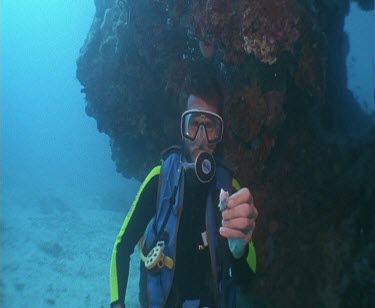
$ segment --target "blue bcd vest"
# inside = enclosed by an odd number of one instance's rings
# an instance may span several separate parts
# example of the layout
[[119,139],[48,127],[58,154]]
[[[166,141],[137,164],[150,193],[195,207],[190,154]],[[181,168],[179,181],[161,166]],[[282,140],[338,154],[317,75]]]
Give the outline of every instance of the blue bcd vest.
[[[162,165],[159,181],[159,188],[157,204],[157,213],[148,226],[145,235],[144,247],[143,252],[145,253],[151,250],[157,241],[164,240],[165,242],[164,254],[175,260],[176,256],[177,242],[177,233],[183,206],[184,184],[184,173],[182,170],[173,208],[168,219],[165,218],[168,212],[173,194],[182,160],[184,159],[183,154],[174,152],[168,156]],[[223,273],[222,263],[222,256],[218,255],[219,236],[216,218],[216,214],[218,210],[218,205],[213,203],[213,193],[222,188],[227,191],[232,192],[232,175],[228,170],[218,165],[216,169],[216,174],[210,185],[206,205],[206,226],[212,269],[216,287],[215,294],[219,302],[220,307],[234,307],[233,297],[228,301],[228,295],[223,295],[226,283],[224,283],[222,277],[217,277],[218,273]],[[169,269],[165,266],[157,273],[147,273],[147,292],[149,307],[155,308],[162,307],[166,302],[171,289],[174,273],[174,269]],[[165,220],[167,221],[161,238],[156,239],[157,234]]]

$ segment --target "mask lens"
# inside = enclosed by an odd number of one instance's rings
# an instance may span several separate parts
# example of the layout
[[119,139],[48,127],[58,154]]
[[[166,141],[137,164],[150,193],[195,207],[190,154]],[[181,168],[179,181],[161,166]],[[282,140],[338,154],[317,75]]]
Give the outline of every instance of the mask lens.
[[206,134],[207,140],[210,143],[216,143],[220,141],[222,137],[223,128],[222,121],[221,117],[215,114],[210,112],[198,111],[186,111],[182,116],[182,121],[181,125],[182,135],[186,138],[190,140],[195,140],[200,127],[203,126]]

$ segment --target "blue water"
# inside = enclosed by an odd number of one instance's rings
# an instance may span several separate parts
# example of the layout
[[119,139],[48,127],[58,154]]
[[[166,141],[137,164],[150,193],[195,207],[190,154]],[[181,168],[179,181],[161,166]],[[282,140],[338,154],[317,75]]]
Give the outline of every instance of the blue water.
[[357,3],[351,3],[351,8],[349,16],[346,17],[344,29],[349,35],[350,50],[346,60],[348,80],[347,86],[353,93],[355,97],[365,111],[370,113],[375,111],[375,94],[374,90],[375,84],[375,18],[374,11],[365,12],[359,9]]
[[[74,299],[74,285],[68,286],[77,277],[74,273],[70,281],[68,272],[77,262],[73,257],[82,257],[82,267],[89,266],[84,272],[87,277],[95,276],[103,293],[97,302],[109,303],[107,270],[110,260],[110,251],[116,230],[120,227],[123,216],[117,215],[119,221],[106,221],[109,226],[114,225],[108,238],[99,238],[107,232],[104,225],[93,225],[88,217],[68,224],[69,227],[53,224],[56,217],[44,209],[43,217],[50,217],[48,221],[30,216],[24,217],[26,212],[32,214],[33,208],[18,213],[19,205],[15,207],[13,202],[38,202],[39,210],[50,202],[58,206],[63,218],[66,201],[62,195],[76,195],[105,197],[109,191],[128,191],[133,196],[136,183],[127,180],[117,173],[112,162],[108,137],[99,133],[94,120],[86,116],[84,99],[80,91],[81,87],[75,76],[77,56],[87,34],[95,12],[94,1],[62,0],[39,1],[4,0],[2,4],[1,53],[1,194],[2,220],[10,217],[15,220],[6,221],[7,233],[1,236],[2,243],[1,262],[6,263],[7,271],[2,268],[0,293],[4,292],[3,285],[7,286],[6,292],[8,306],[18,307],[20,298],[29,303],[39,294],[27,295],[27,283],[38,284],[34,281],[21,280],[34,260],[46,260],[35,256],[24,256],[12,242],[19,243],[20,237],[28,243],[33,243],[43,251],[57,255],[73,242],[76,225],[88,224],[87,241],[104,241],[105,246],[98,242],[98,250],[89,255],[91,245],[83,252],[73,244],[68,260],[72,261],[71,266],[58,275],[51,290],[49,281],[53,275],[40,271],[40,280],[45,282],[45,289],[39,291],[45,296],[47,290],[61,291],[42,301],[47,307],[56,299],[56,306],[64,306],[58,299],[60,293]],[[374,109],[374,12],[360,12],[356,6],[352,6],[352,12],[348,18],[345,28],[349,33],[351,46],[347,61],[348,69],[348,85],[364,109],[370,112]],[[62,248],[43,239],[43,232],[34,226],[49,225],[51,221],[56,233],[51,236],[65,243]],[[33,232],[26,229],[19,233],[12,225],[20,222],[32,224]],[[102,255],[105,250],[101,269],[91,268],[95,254]],[[91,289],[86,293],[81,290],[76,290],[87,304],[97,289]],[[35,200],[20,198],[19,191],[34,192]],[[74,234],[70,237],[63,237],[69,230]],[[5,258],[15,258],[10,270],[10,260]],[[8,238],[8,234],[17,234],[16,238]],[[86,284],[94,285],[92,278]],[[59,267],[53,260],[51,266]],[[13,284],[11,293],[8,284]],[[44,192],[55,192],[45,196]],[[36,267],[45,265],[36,263]],[[99,232],[93,235],[92,230]]]
[[[108,276],[112,247],[119,229],[134,196],[138,182],[127,180],[117,173],[111,155],[108,136],[98,133],[95,120],[86,116],[84,96],[80,93],[81,86],[75,76],[77,58],[92,21],[95,12],[94,1],[62,0],[44,1],[40,0],[26,1],[4,0],[2,4],[1,31],[1,191],[0,307],[94,307],[107,306],[109,302],[109,289]],[[105,208],[114,204],[123,211],[110,211]]]
[[9,1],[2,1],[2,89],[1,93],[2,109],[2,173],[4,186],[33,182],[43,185],[60,185],[89,191],[122,185],[123,179],[115,170],[115,166],[111,159],[108,136],[98,134],[95,120],[87,117],[84,110],[85,104],[83,96],[80,92],[81,87],[75,76],[77,58],[94,16],[95,10],[93,1],[65,1],[61,0],[43,1]]

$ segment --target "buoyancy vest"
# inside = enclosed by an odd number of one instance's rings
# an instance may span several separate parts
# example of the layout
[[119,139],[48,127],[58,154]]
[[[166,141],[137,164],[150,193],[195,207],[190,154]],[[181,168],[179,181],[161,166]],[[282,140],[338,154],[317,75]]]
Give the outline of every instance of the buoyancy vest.
[[[178,177],[179,169],[184,158],[182,153],[177,152],[173,152],[163,162],[160,175],[156,214],[147,227],[144,237],[143,253],[147,255],[157,241],[164,241],[164,254],[169,257],[175,260],[176,256],[177,242],[177,233],[183,207],[184,183],[184,171]],[[222,278],[230,276],[223,271],[231,271],[227,268],[223,268],[224,263],[229,264],[224,260],[225,256],[219,249],[219,228],[216,217],[218,209],[218,205],[213,203],[213,196],[214,192],[222,188],[227,191],[232,192],[232,176],[230,171],[218,164],[216,169],[216,173],[214,178],[210,184],[209,191],[206,203],[206,225],[207,237],[211,261],[211,265],[215,288],[214,293],[219,307],[234,307],[233,296],[228,296],[225,289],[229,289],[229,283]],[[174,273],[174,268],[163,267],[157,272],[147,271],[147,294],[149,307],[155,308],[164,306],[171,290]],[[168,218],[166,219],[170,206],[173,206]],[[174,196],[175,185],[178,190]],[[161,228],[164,231],[160,234]],[[163,223],[166,225],[162,228]]]

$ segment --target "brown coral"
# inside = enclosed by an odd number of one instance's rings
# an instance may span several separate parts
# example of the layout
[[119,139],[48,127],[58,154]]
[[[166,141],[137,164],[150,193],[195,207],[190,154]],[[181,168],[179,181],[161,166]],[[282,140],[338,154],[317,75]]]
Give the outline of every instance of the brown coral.
[[295,75],[295,81],[298,86],[306,90],[311,96],[315,96],[320,98],[324,95],[326,79],[325,74],[325,65],[323,57],[321,56],[321,52],[322,48],[318,42],[307,42],[302,48],[300,54],[298,68]]
[[285,118],[283,107],[285,99],[285,93],[280,91],[269,91],[264,93],[258,88],[246,87],[239,91],[237,95],[232,96],[225,106],[226,122],[226,145],[225,147],[228,159],[234,162],[237,166],[241,166],[241,170],[238,171],[238,177],[246,181],[249,176],[249,170],[251,170],[252,178],[256,178],[260,173],[263,165],[267,159],[274,145],[278,130],[281,126]]
[[272,64],[276,61],[282,51],[293,51],[293,46],[299,37],[300,16],[298,11],[296,2],[293,0],[273,1],[269,0],[265,1],[241,1],[208,0],[204,1],[195,1],[192,6],[191,24],[192,32],[199,40],[209,44],[217,44],[222,48],[225,54],[225,59],[232,62],[237,62],[235,55],[239,53],[253,54],[261,61],[265,63]]
[[[224,107],[225,129],[224,155],[238,166],[235,175],[242,185],[250,188],[260,213],[254,235],[258,264],[255,290],[247,292],[253,298],[264,298],[266,302],[256,306],[300,307],[339,306],[338,299],[350,304],[342,307],[356,306],[358,298],[374,302],[368,295],[374,288],[374,282],[362,279],[362,273],[374,273],[374,266],[362,261],[369,257],[371,252],[366,247],[374,247],[373,215],[367,215],[375,202],[373,150],[368,155],[359,174],[370,171],[364,181],[358,179],[347,185],[343,185],[354,176],[346,172],[364,151],[355,150],[354,137],[366,124],[365,118],[358,112],[354,112],[356,104],[346,87],[345,54],[343,47],[343,23],[349,7],[349,1],[245,0],[162,0],[131,0],[126,1],[97,1],[98,10],[77,64],[77,76],[83,86],[87,101],[86,113],[95,118],[100,131],[109,135],[112,152],[118,171],[127,176],[141,180],[158,161],[159,153],[166,147],[179,142],[179,98],[185,74],[192,63],[203,58],[198,41],[215,49],[204,51],[222,79],[226,95]],[[347,242],[351,251],[357,251],[357,266],[348,267],[353,261],[346,247],[335,240],[336,235]],[[331,288],[329,294],[321,292],[336,284],[337,278],[351,282],[339,289]],[[310,96],[321,96],[327,103],[316,106]],[[357,226],[361,226],[361,242],[357,241]],[[323,34],[329,44],[317,44]],[[352,220],[346,218],[353,213],[353,204],[357,213]],[[246,302],[243,307],[253,306]]]
[[242,17],[242,34],[244,42],[243,47],[246,52],[254,54],[261,61],[272,65],[277,59],[279,55],[282,51],[293,51],[293,45],[299,37],[299,29],[300,17],[296,8],[296,2],[293,0],[276,1],[269,0],[265,1],[253,1],[249,2],[248,6],[244,11]]

